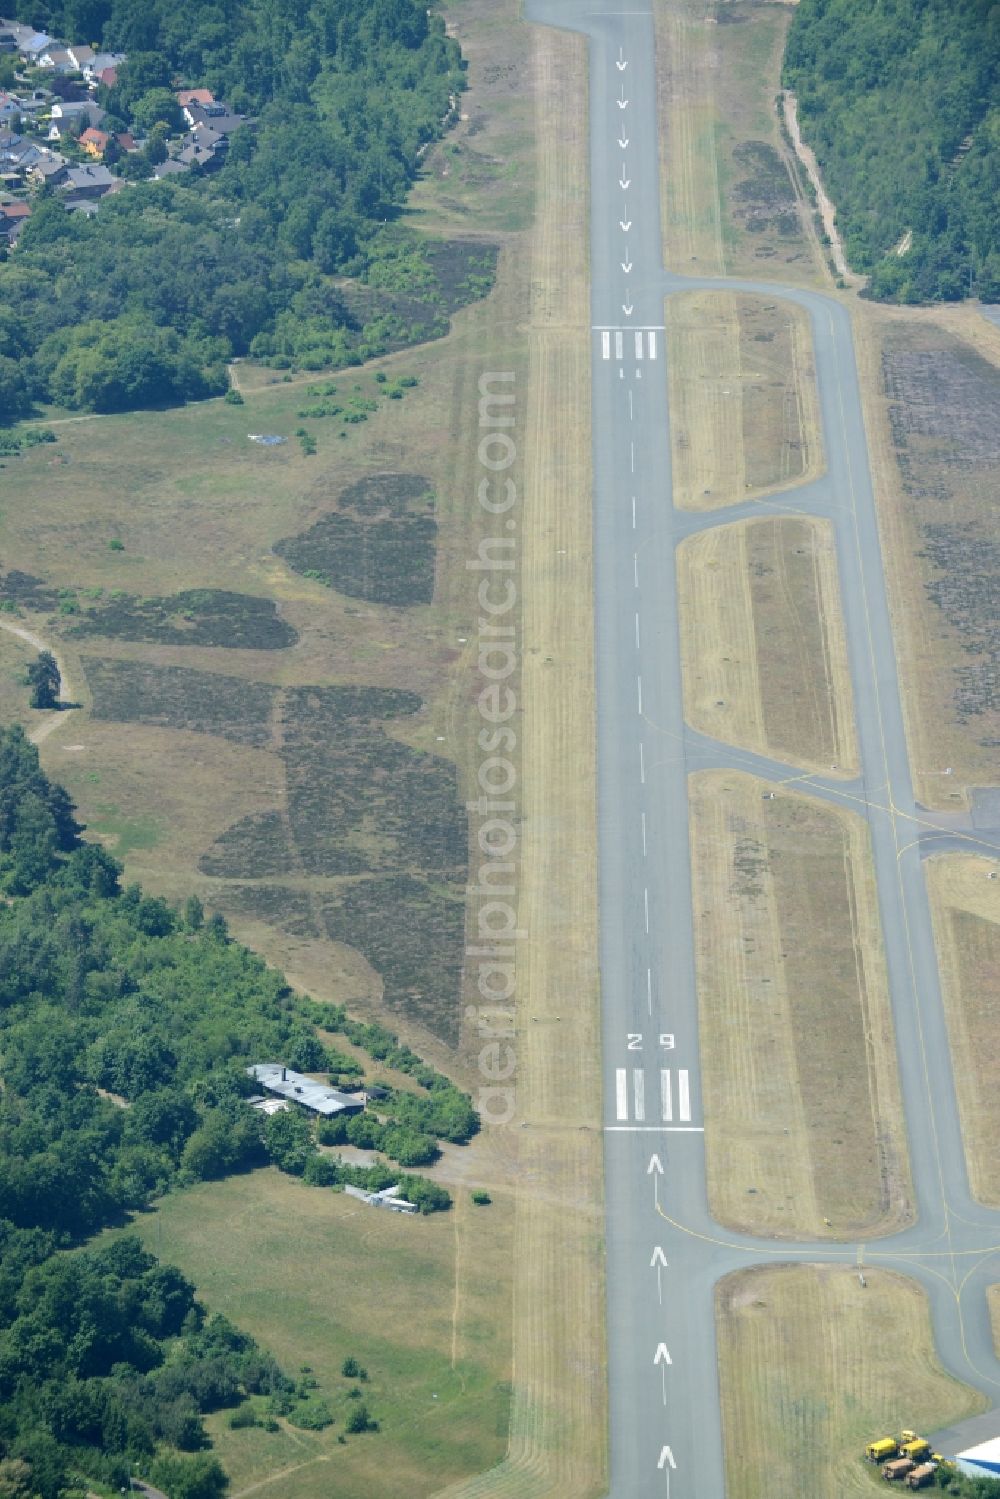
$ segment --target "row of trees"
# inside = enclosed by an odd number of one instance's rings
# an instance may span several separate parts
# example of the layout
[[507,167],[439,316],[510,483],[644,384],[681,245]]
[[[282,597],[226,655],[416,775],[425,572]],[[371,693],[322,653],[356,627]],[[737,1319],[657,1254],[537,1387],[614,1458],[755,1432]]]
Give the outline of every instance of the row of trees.
[[[800,0],[791,23],[784,64],[784,83],[797,92],[804,136],[814,148],[838,213],[838,224],[851,265],[869,274],[872,297],[903,302],[959,299],[969,295],[1000,301],[1000,10],[994,0],[814,0]],[[903,255],[896,253],[909,232],[913,242]]]
[[231,0],[218,4],[168,0],[66,0],[65,4],[19,0],[19,16],[77,41],[82,37],[129,53],[113,88],[100,90],[110,127],[149,130],[152,144],[143,159],[125,158],[119,169],[147,176],[168,132],[179,124],[173,90],[178,80],[208,87],[254,121],[232,137],[225,168],[209,177],[195,171],[160,183],[144,183],[103,202],[95,218],[66,214],[57,201],[39,203],[7,265],[0,264],[0,421],[22,415],[34,398],[98,410],[127,409],[211,394],[223,388],[226,359],[280,347],[286,359],[308,349],[313,367],[345,359],[353,346],[379,347],[379,311],[373,311],[369,337],[347,311],[330,278],[344,273],[363,277],[386,257],[386,221],[395,216],[417,171],[420,148],[440,131],[464,76],[457,46],[421,0],[321,0],[279,6],[270,0]]

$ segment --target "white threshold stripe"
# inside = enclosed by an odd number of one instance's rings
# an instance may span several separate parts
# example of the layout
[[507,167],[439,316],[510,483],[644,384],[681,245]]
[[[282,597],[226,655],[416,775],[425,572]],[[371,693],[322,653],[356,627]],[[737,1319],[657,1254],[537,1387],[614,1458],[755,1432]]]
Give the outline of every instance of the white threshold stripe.
[[634,1109],[635,1119],[640,1122],[644,1120],[645,1114],[644,1083],[644,1073],[641,1068],[633,1069]]
[[678,1070],[678,1106],[679,1118],[684,1122],[690,1121],[691,1115],[689,1084],[689,1075],[687,1070]]
[[628,1105],[627,1076],[626,1069],[620,1067],[616,1072],[616,1116],[619,1121],[628,1119]]
[[671,1122],[673,1117],[672,1104],[671,1074],[669,1069],[661,1069],[661,1095],[662,1117],[665,1122]]

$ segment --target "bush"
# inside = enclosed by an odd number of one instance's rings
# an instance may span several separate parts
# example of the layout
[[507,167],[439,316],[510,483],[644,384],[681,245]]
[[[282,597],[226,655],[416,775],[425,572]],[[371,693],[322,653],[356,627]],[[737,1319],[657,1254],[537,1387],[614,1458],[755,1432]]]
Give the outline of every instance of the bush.
[[228,1418],[228,1425],[230,1429],[243,1429],[255,1427],[259,1424],[255,1411],[249,1404],[245,1404],[232,1411]]
[[112,538],[108,543],[108,549],[117,552],[126,550],[124,544],[119,538]]
[[341,1372],[345,1378],[357,1378],[359,1374],[359,1365],[356,1359],[352,1356],[348,1356],[343,1362]]
[[293,1408],[289,1415],[290,1423],[301,1429],[313,1431],[324,1430],[332,1424],[333,1416],[326,1402],[318,1399],[309,1399]]
[[373,1420],[367,1407],[364,1403],[358,1403],[349,1415],[346,1425],[347,1432],[355,1434],[378,1430],[378,1423]]
[[479,1189],[472,1192],[471,1197],[472,1202],[477,1205],[491,1205],[491,1198],[489,1193],[484,1190]]
[[226,393],[223,400],[228,404],[236,406],[241,406],[245,404],[243,396],[240,391],[234,388],[230,388]]

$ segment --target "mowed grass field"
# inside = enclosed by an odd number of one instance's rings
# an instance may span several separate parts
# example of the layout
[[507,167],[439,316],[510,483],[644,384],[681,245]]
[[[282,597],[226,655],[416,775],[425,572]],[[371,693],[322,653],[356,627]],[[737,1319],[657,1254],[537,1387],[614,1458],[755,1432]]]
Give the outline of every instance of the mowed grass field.
[[816,476],[822,466],[822,448],[811,334],[804,310],[791,305],[732,292],[688,292],[668,299],[666,306],[674,497],[680,508],[704,511],[715,509]]
[[984,1399],[943,1372],[935,1355],[925,1293],[909,1278],[866,1266],[864,1290],[853,1267],[794,1264],[756,1267],[727,1277],[718,1287],[716,1304],[720,1354],[720,1379],[729,1499],[785,1499],[839,1499],[885,1491],[880,1472],[862,1460],[866,1442],[900,1428],[933,1429],[984,1409]]
[[[459,1476],[490,1467],[505,1450],[511,1375],[509,1277],[514,1204],[502,1193],[486,1209],[473,1206],[466,1192],[453,1213],[414,1219],[371,1208],[340,1193],[310,1187],[271,1168],[171,1195],[132,1225],[152,1251],[190,1276],[210,1310],[224,1314],[270,1350],[291,1378],[308,1365],[336,1419],[324,1432],[305,1432],[283,1421],[280,1433],[230,1429],[224,1411],[208,1421],[213,1448],[231,1476],[233,1499],[252,1488],[269,1499],[360,1499],[431,1494]],[[341,1366],[350,1355],[369,1371],[362,1395],[381,1431],[340,1439],[353,1402],[348,1393],[358,1381],[343,1378]]]
[[686,717],[695,729],[735,745],[829,773],[853,774],[857,763],[852,700],[832,529],[828,522],[789,516],[723,525],[684,540],[677,552]]
[[1000,1061],[1000,871],[997,861],[970,855],[951,854],[927,860],[925,867],[941,970],[942,988],[948,1023],[953,1067],[971,1187],[977,1198],[993,1207],[1000,1206],[1000,1160],[996,1151],[1000,1132],[1000,1100],[996,1083]]
[[868,833],[861,819],[808,797],[729,771],[698,773],[690,778],[694,907],[709,1198],[713,1214],[722,1224],[762,1235],[841,1239],[888,1232],[910,1219],[911,1192]]
[[780,88],[781,61],[791,10],[785,5],[736,0],[723,6],[712,0],[657,0],[654,7],[661,151],[661,209],[667,265],[678,273],[745,274],[818,285],[826,275],[811,218],[779,128],[774,102]]

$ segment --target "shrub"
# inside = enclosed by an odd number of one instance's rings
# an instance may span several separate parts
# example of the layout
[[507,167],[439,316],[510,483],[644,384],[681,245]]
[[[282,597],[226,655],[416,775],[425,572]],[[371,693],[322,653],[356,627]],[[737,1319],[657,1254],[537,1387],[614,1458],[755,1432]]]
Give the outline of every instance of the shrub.
[[259,1424],[255,1411],[248,1403],[231,1412],[228,1418],[228,1425],[230,1429],[242,1429],[255,1427]]
[[293,1409],[289,1416],[291,1424],[301,1429],[313,1431],[321,1431],[333,1423],[333,1415],[325,1401],[317,1399],[309,1399]]
[[109,550],[116,551],[125,551],[124,542],[117,538],[112,538],[108,543]]
[[243,396],[239,390],[232,388],[225,393],[224,399],[227,404],[238,406],[245,404]]
[[341,1372],[345,1378],[357,1378],[359,1374],[359,1365],[356,1359],[352,1356],[348,1356],[343,1362]]
[[471,1197],[473,1203],[477,1205],[490,1205],[491,1199],[489,1193],[484,1190],[480,1189],[472,1192]]
[[378,1430],[378,1423],[373,1420],[366,1405],[361,1403],[354,1407],[349,1416],[346,1425],[347,1432],[355,1434]]

